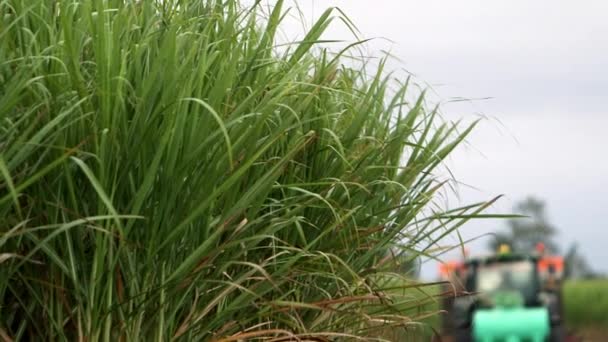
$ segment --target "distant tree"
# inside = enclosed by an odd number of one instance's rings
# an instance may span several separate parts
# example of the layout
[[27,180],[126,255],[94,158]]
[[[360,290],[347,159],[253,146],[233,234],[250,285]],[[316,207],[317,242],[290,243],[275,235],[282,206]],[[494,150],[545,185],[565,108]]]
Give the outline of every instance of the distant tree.
[[589,265],[586,259],[579,253],[578,249],[578,245],[575,243],[570,246],[570,247],[564,257],[566,267],[565,272],[565,276],[568,278],[594,278],[596,275]]
[[557,245],[553,240],[557,232],[554,226],[548,221],[545,210],[545,204],[543,201],[533,197],[529,197],[524,200],[517,203],[514,209],[517,214],[521,214],[527,216],[526,218],[518,218],[507,220],[508,231],[503,233],[497,233],[494,239],[491,240],[489,246],[492,250],[496,250],[502,244],[509,244],[514,252],[531,252],[539,242],[544,243],[546,250],[551,253],[558,253],[559,249]]

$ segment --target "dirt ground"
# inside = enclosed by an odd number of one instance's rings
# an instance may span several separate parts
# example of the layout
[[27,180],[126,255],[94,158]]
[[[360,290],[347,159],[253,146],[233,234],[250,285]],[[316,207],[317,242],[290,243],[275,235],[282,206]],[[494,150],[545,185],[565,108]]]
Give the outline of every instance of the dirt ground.
[[573,333],[574,339],[569,340],[573,342],[575,341],[578,342],[604,342],[608,341],[608,327],[602,328],[601,326],[596,328],[590,328],[575,332]]
[[[564,342],[608,342],[608,328],[596,327],[598,328],[590,328],[582,330],[576,331],[569,331],[567,336]],[[442,336],[441,338],[437,338],[433,339],[433,342],[455,342],[451,336]]]

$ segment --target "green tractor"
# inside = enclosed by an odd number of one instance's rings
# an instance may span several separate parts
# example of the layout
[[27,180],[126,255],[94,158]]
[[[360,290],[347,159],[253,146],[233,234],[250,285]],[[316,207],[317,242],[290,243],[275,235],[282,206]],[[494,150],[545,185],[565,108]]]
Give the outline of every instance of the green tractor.
[[561,315],[560,287],[557,270],[547,263],[546,259],[536,255],[526,255],[510,253],[504,246],[500,253],[489,257],[470,259],[462,264],[458,278],[466,294],[452,299],[448,311],[449,334],[457,342],[479,341],[484,342],[518,342],[522,341],[539,342],[561,342],[564,337]]

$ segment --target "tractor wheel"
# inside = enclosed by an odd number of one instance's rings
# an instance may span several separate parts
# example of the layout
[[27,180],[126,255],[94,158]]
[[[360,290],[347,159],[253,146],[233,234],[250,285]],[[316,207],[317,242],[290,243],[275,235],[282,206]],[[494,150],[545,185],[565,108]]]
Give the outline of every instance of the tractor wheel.
[[453,341],[456,342],[473,342],[472,333],[470,329],[455,329],[453,333]]
[[565,331],[563,326],[561,325],[556,325],[551,327],[551,330],[548,342],[561,342],[565,341]]

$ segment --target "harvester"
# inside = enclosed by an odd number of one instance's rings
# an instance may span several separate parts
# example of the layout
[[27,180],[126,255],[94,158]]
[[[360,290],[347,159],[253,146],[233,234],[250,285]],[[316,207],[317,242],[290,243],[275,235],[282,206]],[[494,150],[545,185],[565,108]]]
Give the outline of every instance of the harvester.
[[480,341],[485,342],[518,342],[522,341],[539,342],[553,342],[562,341],[564,337],[561,307],[561,283],[563,272],[563,258],[545,255],[544,250],[541,244],[536,252],[528,254],[513,253],[504,244],[495,255],[466,259],[459,263],[452,262],[441,266],[441,276],[450,283],[450,288],[457,296],[447,296],[443,306],[447,312],[443,323],[444,335],[449,336],[456,342]]

